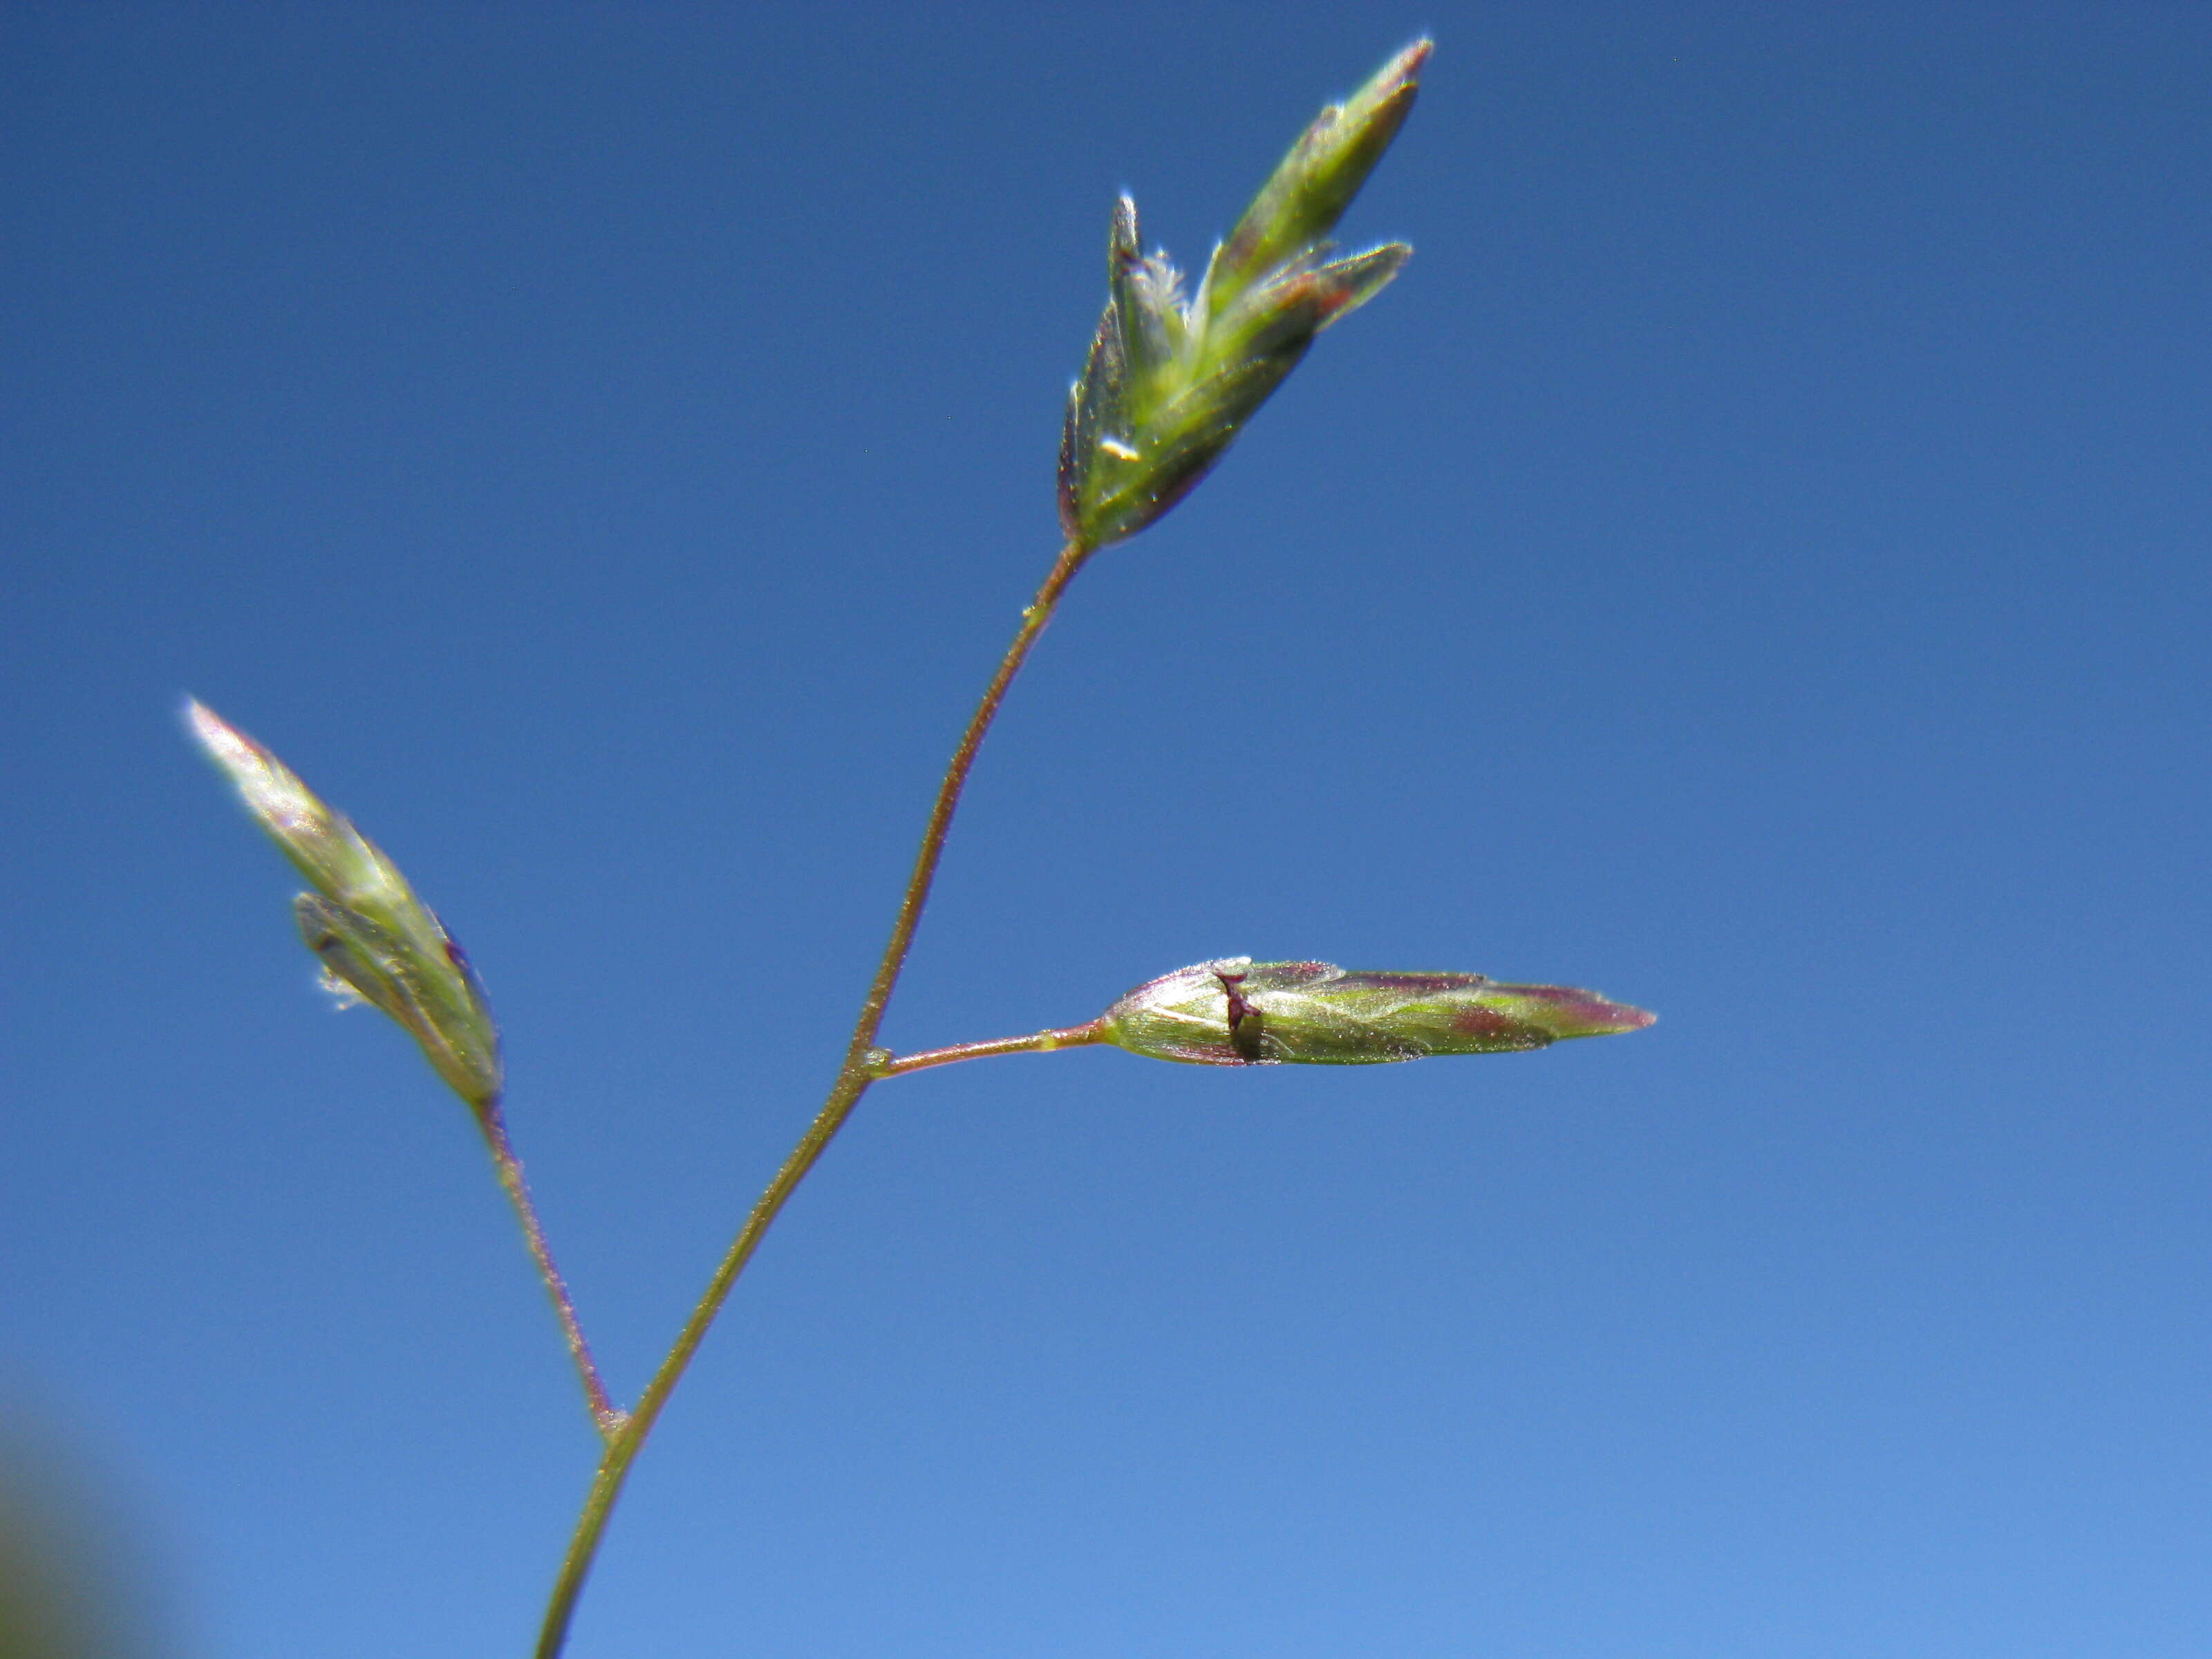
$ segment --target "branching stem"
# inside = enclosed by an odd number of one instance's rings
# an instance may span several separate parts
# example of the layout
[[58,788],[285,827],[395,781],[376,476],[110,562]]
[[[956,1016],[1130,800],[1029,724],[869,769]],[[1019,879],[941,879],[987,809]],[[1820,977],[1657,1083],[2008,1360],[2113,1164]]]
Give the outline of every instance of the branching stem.
[[[630,1467],[757,1245],[788,1198],[806,1176],[880,1072],[881,1056],[874,1042],[918,926],[959,799],[977,752],[1009,687],[1091,549],[1073,541],[1062,549],[989,683],[943,776],[887,946],[863,1004],[842,1066],[822,1109],[750,1212],[672,1346],[627,1419],[611,1436],[562,1563],[541,1630],[536,1659],[555,1659],[563,1647],[578,1598]],[[949,1059],[972,1056],[937,1050]],[[1015,1042],[1041,1047],[1035,1038]],[[985,1044],[994,1052],[1015,1051]]]
[[522,1167],[507,1136],[500,1103],[495,1099],[477,1111],[477,1121],[495,1164],[497,1176],[518,1217],[530,1252],[547,1290],[583,1386],[588,1411],[602,1439],[611,1440],[628,1419],[613,1403],[594,1361],[568,1289],[553,1259],[546,1237],[529,1193]]
[[878,1060],[874,1069],[878,1079],[888,1079],[922,1069],[969,1060],[1021,1053],[1042,1053],[1104,1042],[1103,1018],[1073,1027],[1050,1030],[1024,1036],[958,1044]]

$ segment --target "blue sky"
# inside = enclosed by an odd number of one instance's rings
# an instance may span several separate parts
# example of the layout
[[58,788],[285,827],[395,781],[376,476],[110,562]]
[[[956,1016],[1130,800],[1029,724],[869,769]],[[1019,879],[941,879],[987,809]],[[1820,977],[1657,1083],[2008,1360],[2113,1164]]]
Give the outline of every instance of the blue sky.
[[1108,207],[1130,188],[1153,240],[1197,263],[1312,111],[1423,31],[1439,42],[1419,107],[1344,231],[1419,250],[1395,287],[1326,339],[1189,502],[1085,572],[988,744],[885,1038],[902,1049],[1079,1021],[1158,972],[1234,953],[1580,983],[1660,1011],[1651,1031],[1525,1056],[1229,1073],[1091,1051],[926,1073],[874,1092],[767,1244],[640,1466],[575,1632],[578,1659],[633,1656],[2200,1656],[2212,1646],[2212,1320],[2205,860],[2212,393],[2212,16],[2143,5],[914,9],[13,8],[0,22],[3,740],[0,1401],[126,1521],[172,1653],[237,1659],[522,1653],[593,1457],[571,1377],[465,1113],[381,1021],[327,1012],[285,912],[293,881],[180,734],[187,690],[267,742],[392,852],[475,956],[507,1036],[513,1127],[612,1382],[633,1393],[831,1077],[945,753],[1055,544],[1050,475],[1061,404],[1101,302]]

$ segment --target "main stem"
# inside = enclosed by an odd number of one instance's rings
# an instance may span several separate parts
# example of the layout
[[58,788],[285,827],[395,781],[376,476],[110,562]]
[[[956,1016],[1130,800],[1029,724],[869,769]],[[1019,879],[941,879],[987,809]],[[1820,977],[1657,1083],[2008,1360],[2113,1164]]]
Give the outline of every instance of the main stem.
[[1091,549],[1072,541],[1063,547],[981,697],[944,775],[884,955],[862,1006],[843,1060],[823,1106],[752,1207],[667,1354],[626,1420],[611,1437],[571,1539],[542,1626],[536,1659],[553,1659],[562,1651],[579,1596],[630,1467],[757,1245],[790,1195],[805,1179],[877,1076],[875,1039],[916,931],[957,805],[977,752],[1011,684]]

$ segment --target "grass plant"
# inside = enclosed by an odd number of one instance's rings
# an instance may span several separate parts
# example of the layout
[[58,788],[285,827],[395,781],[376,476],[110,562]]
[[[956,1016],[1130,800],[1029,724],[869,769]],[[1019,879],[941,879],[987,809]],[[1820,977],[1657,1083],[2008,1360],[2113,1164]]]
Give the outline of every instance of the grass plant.
[[1057,492],[1062,544],[955,749],[928,812],[919,850],[827,1099],[747,1214],[643,1392],[626,1407],[611,1398],[536,1212],[505,1125],[500,1036],[468,958],[387,857],[264,747],[195,701],[187,708],[191,730],[313,890],[295,900],[295,918],[334,994],[376,1007],[405,1030],[475,1118],[555,1310],[603,1450],[548,1602],[535,1650],[539,1659],[558,1655],[626,1479],[721,1309],[778,1214],[874,1085],[913,1072],[969,1060],[1109,1044],[1141,1057],[1207,1065],[1359,1064],[1539,1048],[1558,1040],[1639,1030],[1650,1014],[1569,987],[1498,984],[1472,972],[1346,970],[1320,962],[1259,963],[1228,956],[1150,979],[1088,1022],[1010,1038],[971,1041],[901,1055],[878,1046],[878,1035],[921,918],[967,779],[1003,700],[1078,575],[1095,555],[1153,524],[1200,482],[1325,330],[1372,298],[1403,270],[1413,250],[1399,242],[1345,254],[1331,239],[1335,226],[1408,117],[1432,48],[1423,40],[1401,51],[1344,104],[1326,108],[1297,142],[1209,259],[1194,291],[1162,252],[1145,252],[1133,202],[1115,204],[1108,238],[1108,300],[1070,398],[1059,452]]

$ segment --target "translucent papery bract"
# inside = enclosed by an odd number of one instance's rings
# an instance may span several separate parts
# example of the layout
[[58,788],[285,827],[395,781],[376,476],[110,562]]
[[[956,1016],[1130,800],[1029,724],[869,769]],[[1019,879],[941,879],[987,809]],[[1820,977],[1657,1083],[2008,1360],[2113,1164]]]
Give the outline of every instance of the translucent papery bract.
[[1294,349],[1300,353],[1314,337],[1374,296],[1395,276],[1413,254],[1409,244],[1392,243],[1332,260],[1326,256],[1334,249],[1326,245],[1270,277],[1212,323],[1206,332],[1201,368]]
[[1273,270],[1328,236],[1402,126],[1418,94],[1419,76],[1434,47],[1425,39],[1403,50],[1342,105],[1326,107],[1291,148],[1214,253],[1201,288],[1201,310],[1217,315]]
[[498,1037],[471,968],[449,939],[442,960],[425,958],[379,923],[319,896],[301,894],[294,902],[301,937],[322,963],[328,984],[358,994],[410,1032],[439,1075],[473,1109],[482,1112],[498,1101],[503,1081]]
[[1134,1054],[1179,1062],[1217,1065],[1386,1063],[1437,1055],[1513,1052],[1544,1047],[1557,1040],[1630,1031],[1650,1025],[1656,1016],[1583,990],[1559,986],[1500,984],[1468,973],[1346,970],[1320,962],[1256,963],[1241,957],[1195,964],[1139,987],[1115,1003],[1103,1017],[1106,1040]]
[[254,820],[318,890],[295,902],[302,935],[323,963],[326,976],[375,1006],[410,1031],[439,1074],[479,1114],[497,1102],[503,1082],[497,1032],[477,975],[434,914],[418,898],[394,863],[266,749],[195,701],[188,704],[187,720],[206,750],[237,787]]
[[1135,204],[1125,195],[1115,204],[1109,239],[1109,298],[1063,422],[1057,478],[1060,519],[1070,542],[1092,549],[1127,538],[1157,520],[1203,477],[1322,330],[1381,290],[1412,253],[1400,242],[1333,260],[1328,234],[1405,119],[1430,48],[1425,41],[1407,50],[1343,107],[1326,110],[1280,166],[1214,257],[1196,299],[1186,301],[1178,274],[1163,254],[1144,256]]

